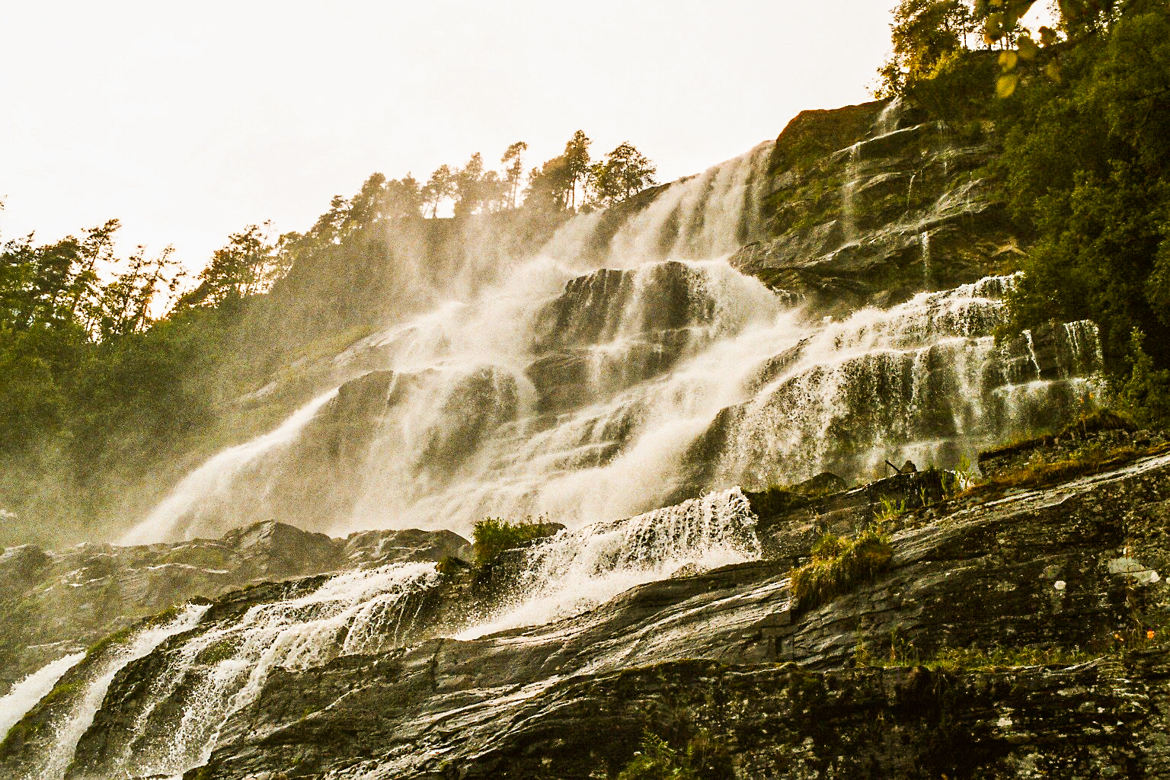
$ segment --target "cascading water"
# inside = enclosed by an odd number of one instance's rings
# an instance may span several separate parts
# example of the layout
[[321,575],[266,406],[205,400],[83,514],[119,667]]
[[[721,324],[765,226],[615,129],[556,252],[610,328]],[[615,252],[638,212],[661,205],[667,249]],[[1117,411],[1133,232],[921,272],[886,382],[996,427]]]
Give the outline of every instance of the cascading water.
[[[96,670],[84,703],[59,724],[50,776],[62,773],[89,724],[115,673],[152,650],[155,655],[143,661],[151,676],[133,695],[119,692],[116,716],[95,726],[85,737],[101,747],[85,755],[100,755],[98,766],[73,766],[77,776],[176,776],[205,763],[234,716],[246,717],[275,671],[296,672],[321,666],[341,656],[380,653],[407,646],[429,636],[452,636],[463,641],[505,629],[541,624],[590,609],[639,584],[668,577],[679,570],[697,571],[759,558],[760,548],[755,533],[756,519],[743,492],[733,488],[631,518],[565,531],[528,548],[523,572],[511,595],[485,615],[433,612],[440,599],[428,598],[444,584],[434,563],[397,564],[286,585],[253,604],[218,613],[195,628],[193,620],[182,618],[184,635],[160,648],[162,638],[180,633],[175,625],[154,636],[129,639],[126,649]],[[130,679],[147,674],[131,668]]]
[[108,734],[104,739],[121,745],[118,769],[141,775],[180,773],[205,762],[226,719],[254,702],[270,674],[277,668],[296,670],[319,666],[338,656],[382,651],[399,645],[406,638],[423,603],[419,597],[437,582],[438,574],[433,563],[397,564],[336,575],[316,588],[253,606],[233,620],[214,622],[173,649],[147,700],[139,706],[129,733]]
[[[725,256],[758,232],[756,204],[767,186],[770,146],[666,188],[616,223],[600,211],[569,220],[536,256],[507,266],[496,283],[469,300],[448,303],[353,346],[335,361],[340,366],[382,366],[314,400],[272,434],[216,456],[182,482],[128,538],[138,541],[216,535],[232,527],[271,517],[333,534],[368,528],[403,527],[448,528],[466,533],[482,517],[544,515],[571,528],[637,514],[720,488],[790,483],[829,469],[850,480],[866,476],[888,457],[945,466],[989,443],[1048,424],[1070,408],[1100,365],[1097,333],[1090,323],[1070,325],[1049,338],[1047,354],[1024,365],[1022,344],[996,345],[991,335],[1003,316],[1004,278],[925,295],[888,309],[866,309],[842,321],[823,321],[730,267]],[[920,240],[924,275],[932,274],[928,228]],[[856,166],[857,149],[843,153]]]
[[564,531],[528,551],[516,593],[497,613],[457,634],[457,638],[470,639],[510,628],[547,623],[596,606],[637,585],[664,578],[685,567],[704,569],[756,559],[761,551],[754,531],[756,520],[745,495],[737,488],[705,496],[624,520]]
[[47,664],[37,671],[18,681],[6,695],[0,698],[0,739],[34,706],[49,692],[63,675],[85,657],[85,652],[79,652],[61,658]]
[[254,488],[257,483],[256,475],[269,461],[266,457],[289,446],[312,419],[315,413],[336,394],[338,390],[334,389],[320,395],[303,406],[272,432],[220,452],[183,479],[161,503],[139,524],[123,537],[122,544],[144,543],[154,538],[182,536],[185,530],[178,526],[196,505],[228,492],[240,480],[247,479]]
[[51,744],[47,752],[36,757],[34,765],[25,768],[24,777],[28,780],[43,780],[64,777],[73,759],[77,744],[93,721],[115,676],[128,665],[150,654],[168,639],[195,627],[208,608],[204,605],[189,605],[170,621],[143,627],[121,642],[110,648],[89,668],[84,670],[84,678],[78,682],[68,708],[54,721]]
[[847,245],[854,243],[857,238],[857,230],[854,201],[856,189],[859,182],[859,168],[860,154],[862,143],[858,141],[847,150],[847,162],[845,170],[845,178],[841,188],[841,220],[842,244]]

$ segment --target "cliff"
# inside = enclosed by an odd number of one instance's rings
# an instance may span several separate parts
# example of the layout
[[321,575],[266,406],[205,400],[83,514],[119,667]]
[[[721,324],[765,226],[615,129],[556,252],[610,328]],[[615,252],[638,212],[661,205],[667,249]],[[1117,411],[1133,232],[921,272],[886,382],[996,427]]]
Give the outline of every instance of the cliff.
[[[647,582],[585,611],[551,622],[481,635],[450,633],[458,605],[495,599],[464,569],[433,580],[385,625],[395,628],[362,652],[333,654],[317,663],[267,666],[252,699],[204,736],[208,744],[167,742],[183,713],[197,712],[206,679],[236,651],[200,639],[235,636],[228,630],[267,605],[308,604],[329,579],[315,578],[237,592],[215,599],[200,621],[119,670],[77,748],[68,777],[107,777],[128,769],[173,772],[176,746],[206,759],[190,778],[315,777],[369,772],[398,777],[612,777],[630,760],[649,731],[681,747],[700,734],[725,752],[729,777],[805,777],[828,773],[966,777],[1158,775],[1167,768],[1162,698],[1168,669],[1164,617],[1170,594],[1161,575],[1170,559],[1163,531],[1170,505],[1170,454],[1144,446],[1078,478],[1002,487],[997,482],[949,497],[930,487],[932,473],[896,478],[859,493],[829,493],[768,513],[762,503],[755,533],[786,554]],[[791,589],[792,566],[808,560],[813,538],[806,526],[853,534],[876,518],[888,526],[893,557],[878,575],[843,584],[840,594],[824,603],[794,601]],[[0,749],[6,772],[31,764],[46,747],[39,734],[71,694],[63,693],[36,706]],[[97,650],[60,682],[58,689],[75,690],[115,647]]]

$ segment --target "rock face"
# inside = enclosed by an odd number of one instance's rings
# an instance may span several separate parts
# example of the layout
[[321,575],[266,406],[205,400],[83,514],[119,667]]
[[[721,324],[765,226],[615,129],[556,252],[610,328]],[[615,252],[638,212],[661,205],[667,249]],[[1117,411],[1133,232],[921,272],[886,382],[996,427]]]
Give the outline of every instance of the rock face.
[[397,561],[438,560],[447,555],[467,554],[467,541],[451,532],[379,531],[360,533],[339,540],[271,521],[228,532],[221,540],[200,539],[184,543],[125,547],[85,544],[56,553],[29,546],[6,549],[0,556],[0,691],[54,658],[83,649],[100,638],[148,616],[195,597],[212,598],[254,582],[273,582],[343,569],[377,566]]
[[[1157,618],[1170,595],[1161,580],[1143,584],[1112,565],[1125,549],[1149,567],[1170,564],[1170,552],[1160,540],[1170,504],[1170,457],[1162,456],[1121,470],[988,503],[943,503],[908,515],[894,536],[895,560],[890,572],[819,609],[797,617],[788,612],[783,566],[767,561],[643,586],[593,612],[553,626],[516,631],[472,641],[433,640],[414,649],[368,658],[342,658],[320,669],[271,677],[254,709],[230,721],[200,778],[273,777],[295,765],[301,776],[370,772],[407,777],[610,777],[631,757],[645,729],[678,738],[702,730],[729,746],[736,777],[843,775],[957,777],[1160,775],[1170,767],[1164,719],[1169,653],[1160,641],[1121,654],[1114,636]],[[852,668],[860,646],[877,655],[912,652],[924,659],[942,647],[987,648],[1004,645],[1095,648],[1095,661],[984,669]]]
[[[189,779],[351,776],[438,777],[612,777],[629,761],[647,729],[680,747],[697,734],[726,747],[735,777],[851,775],[927,777],[1157,776],[1170,770],[1170,745],[1164,738],[1170,658],[1164,620],[1170,597],[1163,575],[1170,560],[1164,529],[1170,517],[1170,454],[1047,487],[945,498],[937,471],[902,475],[850,491],[755,497],[763,552],[761,560],[655,580],[563,620],[482,635],[446,629],[475,594],[474,573],[460,571],[421,583],[381,623],[382,638],[362,652],[344,652],[354,633],[352,622],[324,661],[271,668],[249,703],[230,712],[193,763],[165,764],[167,725],[203,689],[179,675],[218,664],[214,643],[197,641],[235,625],[258,605],[299,604],[307,610],[328,577],[254,588],[224,597],[208,608],[198,629],[175,635],[117,672],[91,725],[80,738],[68,777],[91,778],[185,770]],[[894,558],[886,571],[817,608],[794,613],[787,588],[790,567],[806,560],[815,537],[804,526],[855,532],[877,516],[891,529]],[[44,744],[24,736],[0,747],[0,772],[15,773]],[[41,704],[18,727],[22,736],[46,732],[35,724],[52,721],[50,705]],[[177,665],[187,647],[203,647],[194,666]],[[97,656],[72,672],[80,682]],[[894,498],[906,506],[903,512],[884,511]],[[1002,648],[1028,654],[1014,661]],[[933,664],[961,650],[954,663]],[[370,541],[353,539],[350,553]]]
[[899,105],[876,102],[832,111],[807,111],[797,116],[777,139],[770,164],[768,194],[761,206],[768,236],[743,247],[731,260],[738,269],[757,276],[770,286],[839,312],[866,303],[882,305],[905,298],[920,289],[943,289],[994,272],[1017,244],[1003,210],[977,172],[994,154],[994,138],[984,129],[953,130]]
[[[157,511],[174,539],[272,516],[323,529],[388,521],[467,527],[487,514],[515,519],[553,505],[570,527],[472,566],[466,540],[448,531],[364,531],[340,540],[269,520],[208,539],[130,547],[84,545],[60,553],[20,546],[0,554],[0,675],[16,722],[0,744],[0,776],[77,779],[170,777],[274,780],[287,777],[576,778],[617,776],[650,732],[686,756],[688,743],[715,746],[722,777],[899,776],[915,777],[1132,776],[1170,774],[1167,677],[1170,672],[1170,458],[1163,438],[1102,426],[991,451],[979,464],[991,483],[965,491],[967,475],[938,469],[1007,436],[1060,428],[1096,386],[1103,359],[1092,322],[1057,323],[996,341],[1013,277],[1000,267],[1017,243],[977,170],[995,152],[992,128],[950,129],[894,104],[801,114],[773,144],[600,214],[580,214],[563,226],[542,255],[508,267],[508,283],[472,306],[452,305],[364,340],[335,359],[337,382],[270,433],[217,454],[183,480]],[[883,546],[881,562],[860,575],[841,561],[861,535]],[[837,579],[814,601],[799,584],[820,570]],[[43,693],[28,697],[22,677],[49,662]]]

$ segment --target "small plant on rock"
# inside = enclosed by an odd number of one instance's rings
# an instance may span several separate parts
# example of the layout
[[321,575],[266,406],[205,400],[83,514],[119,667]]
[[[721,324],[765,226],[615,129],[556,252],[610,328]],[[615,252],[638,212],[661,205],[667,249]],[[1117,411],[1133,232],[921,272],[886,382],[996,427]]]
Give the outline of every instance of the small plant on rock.
[[861,582],[869,580],[888,567],[893,553],[888,534],[878,526],[872,526],[851,540],[827,533],[813,548],[811,562],[792,571],[791,588],[797,609],[804,610],[818,606],[851,589]]
[[510,522],[501,518],[488,517],[475,523],[473,537],[476,566],[482,566],[491,562],[504,551],[523,546],[535,540],[553,535],[564,527],[543,517],[516,522]]
[[711,738],[706,731],[701,730],[688,740],[685,749],[679,750],[657,735],[648,732],[643,738],[641,747],[618,776],[618,780],[722,780],[734,777],[729,753],[723,745]]

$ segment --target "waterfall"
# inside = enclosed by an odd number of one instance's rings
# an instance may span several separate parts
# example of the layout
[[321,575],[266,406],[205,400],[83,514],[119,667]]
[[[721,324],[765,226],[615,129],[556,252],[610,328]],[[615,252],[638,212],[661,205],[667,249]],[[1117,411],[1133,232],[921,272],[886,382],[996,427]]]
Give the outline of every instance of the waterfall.
[[[485,515],[515,519],[541,515],[572,528],[634,516],[714,490],[793,483],[827,469],[850,481],[868,477],[887,457],[946,467],[986,445],[1051,425],[1070,410],[1100,367],[1099,340],[1090,323],[1046,335],[1047,353],[1028,357],[1026,341],[997,346],[991,336],[1004,317],[1003,293],[1014,281],[1000,276],[827,322],[731,267],[726,255],[759,228],[755,205],[766,188],[771,146],[766,146],[613,211],[578,215],[566,222],[539,252],[510,264],[472,298],[450,301],[350,347],[334,363],[352,378],[307,404],[271,434],[216,455],[182,481],[126,539],[144,541],[219,534],[234,526],[271,518],[336,535],[371,528],[449,528],[466,534]],[[919,227],[924,285],[932,286],[931,232]],[[862,151],[855,145],[844,162],[856,168]]]
[[923,289],[929,290],[932,286],[931,267],[931,258],[930,235],[930,231],[925,231],[919,235],[920,248],[923,270]]
[[62,676],[86,656],[84,652],[78,652],[55,660],[17,682],[7,694],[0,698],[0,739],[53,688]]
[[46,755],[37,756],[41,764],[27,770],[25,775],[28,779],[63,778],[73,759],[78,742],[93,722],[111,684],[118,672],[133,662],[148,655],[168,639],[191,629],[199,622],[207,607],[190,605],[170,621],[141,628],[122,642],[107,650],[86,673],[85,680],[67,712],[52,724],[52,743]]
[[498,613],[458,633],[457,638],[470,639],[514,627],[543,624],[590,609],[637,585],[665,578],[684,567],[697,571],[758,558],[760,550],[754,531],[756,519],[744,494],[737,488],[701,497],[621,521],[603,523],[576,530],[566,530],[528,551],[518,591]]
[[859,180],[859,164],[861,147],[863,142],[858,141],[847,149],[847,162],[845,170],[845,178],[841,190],[841,210],[842,244],[847,246],[856,242],[857,238],[857,230],[855,213],[854,196]]
[[[339,656],[378,652],[401,644],[423,604],[418,598],[436,583],[439,576],[433,563],[397,564],[336,575],[308,592],[295,592],[274,601],[258,603],[236,618],[215,622],[188,638],[166,658],[166,667],[132,721],[130,733],[108,734],[105,742],[121,745],[117,767],[141,775],[178,774],[205,763],[225,722],[231,715],[248,707],[257,698],[270,674],[277,668],[300,670],[322,665]],[[172,705],[175,699],[183,704],[178,709]]]
[[[122,538],[121,544],[136,544],[159,538],[191,538],[191,534],[179,526],[185,515],[198,503],[237,487],[241,478],[248,480],[250,467],[263,462],[265,457],[290,445],[311,420],[316,412],[336,394],[337,390],[333,389],[318,396],[295,412],[273,431],[257,438],[218,453],[183,479],[149,515]],[[264,482],[254,480],[249,483],[252,490],[263,490]]]
[[[1095,386],[1100,340],[1093,324],[1066,326],[1058,332],[1065,334],[1042,361],[1028,332],[1023,335],[1024,347],[996,346],[993,331],[1005,315],[1001,294],[1013,283],[1013,277],[993,277],[949,291],[921,293],[905,303],[887,310],[867,309],[814,331],[778,370],[765,373],[753,397],[720,420],[717,432],[722,443],[712,484],[740,484],[755,488],[795,481],[823,470],[868,477],[885,460],[911,458],[924,465],[952,462],[998,440],[1009,432],[1062,424],[1084,387]],[[1022,378],[1015,367],[1023,356],[1032,366]]]
[[[201,611],[182,615],[175,624],[134,636],[92,671],[82,701],[54,725],[57,737],[48,769],[30,770],[29,776],[60,776],[78,751],[76,771],[93,776],[178,776],[205,763],[227,729],[248,728],[248,709],[257,703],[269,678],[279,670],[298,671],[319,667],[341,656],[382,653],[437,634],[466,640],[514,627],[540,624],[588,610],[641,583],[758,558],[761,552],[755,533],[756,518],[743,491],[731,488],[638,516],[564,531],[529,548],[511,596],[486,615],[442,613],[438,623],[427,597],[443,583],[434,563],[397,564],[285,584],[234,608],[223,606],[196,627]],[[140,658],[144,666],[129,670],[109,714],[83,738],[92,742],[78,746],[116,674]],[[184,635],[162,646],[164,639],[186,631]]]

